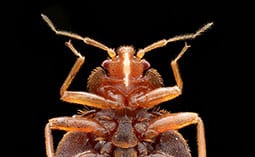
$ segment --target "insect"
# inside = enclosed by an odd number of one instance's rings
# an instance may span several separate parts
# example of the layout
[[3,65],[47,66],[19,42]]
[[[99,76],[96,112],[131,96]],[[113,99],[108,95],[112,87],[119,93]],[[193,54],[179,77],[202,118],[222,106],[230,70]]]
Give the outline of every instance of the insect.
[[[87,84],[88,92],[82,91],[69,91],[68,88],[85,60],[85,57],[81,55],[69,40],[65,45],[78,57],[65,81],[60,89],[61,100],[70,103],[78,104],[92,108],[70,117],[69,116],[50,118],[45,127],[45,135],[46,153],[48,157],[148,157],[191,157],[190,149],[185,139],[177,130],[193,124],[197,126],[197,135],[198,157],[206,157],[206,147],[205,134],[203,122],[197,113],[189,112],[170,113],[164,110],[155,109],[159,104],[173,99],[177,97],[182,93],[183,83],[177,62],[187,50],[190,46],[186,43],[175,59],[171,61],[171,67],[177,84],[166,88],[163,84],[163,80],[157,70],[150,67],[150,63],[143,58],[146,53],[154,49],[165,46],[169,43],[184,40],[193,39],[200,35],[214,24],[209,22],[194,33],[176,36],[168,39],[159,40],[136,52],[132,46],[121,46],[116,50],[110,48],[99,42],[87,37],[65,31],[61,31],[57,30],[49,18],[42,13],[43,19],[56,34],[83,41],[85,44],[93,46],[106,51],[110,57],[101,63],[101,65],[93,70],[88,78]],[[61,130],[66,132],[55,149],[54,145],[52,131],[54,130]]]

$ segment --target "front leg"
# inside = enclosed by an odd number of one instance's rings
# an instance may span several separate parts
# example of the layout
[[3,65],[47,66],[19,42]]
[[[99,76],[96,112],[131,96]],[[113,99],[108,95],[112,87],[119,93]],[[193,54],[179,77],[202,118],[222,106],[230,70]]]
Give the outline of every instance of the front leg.
[[107,99],[104,98],[95,94],[84,92],[71,91],[67,91],[68,88],[76,75],[80,69],[85,60],[85,56],[84,58],[73,46],[70,41],[68,42],[66,42],[66,46],[78,57],[74,65],[69,73],[60,90],[61,100],[72,103],[74,103],[89,106],[102,109],[117,108],[119,108],[121,105],[114,101]]
[[167,113],[154,119],[149,125],[147,130],[144,134],[144,139],[151,139],[161,134],[170,130],[177,130],[193,124],[197,124],[197,137],[198,153],[198,157],[206,157],[206,145],[205,136],[204,125],[202,120],[198,115],[197,113],[189,112],[185,112],[181,113]]
[[176,81],[176,85],[172,87],[163,87],[155,89],[137,98],[134,102],[134,104],[136,104],[141,107],[150,108],[154,107],[154,106],[159,104],[173,99],[180,95],[182,93],[183,83],[179,70],[177,62],[181,57],[187,50],[190,46],[185,43],[185,45],[182,50],[175,59],[171,62],[171,66],[173,71],[174,77]]

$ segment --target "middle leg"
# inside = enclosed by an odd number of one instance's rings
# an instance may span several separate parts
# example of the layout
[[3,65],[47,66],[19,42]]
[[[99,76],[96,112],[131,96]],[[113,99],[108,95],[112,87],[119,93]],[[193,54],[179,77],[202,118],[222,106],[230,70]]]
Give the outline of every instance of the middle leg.
[[189,112],[183,112],[179,113],[167,113],[154,119],[149,125],[147,130],[144,134],[144,139],[151,139],[161,134],[170,130],[177,130],[193,124],[197,124],[197,137],[198,153],[198,157],[206,157],[206,145],[205,136],[204,125],[202,120],[198,115],[197,113]]

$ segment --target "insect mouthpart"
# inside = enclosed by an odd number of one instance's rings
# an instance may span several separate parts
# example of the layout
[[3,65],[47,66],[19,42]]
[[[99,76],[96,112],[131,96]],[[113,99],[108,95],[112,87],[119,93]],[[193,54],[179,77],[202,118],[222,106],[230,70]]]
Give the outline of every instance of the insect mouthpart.
[[117,54],[120,56],[124,54],[125,53],[127,53],[133,56],[135,52],[135,51],[134,47],[130,46],[122,46],[117,49]]

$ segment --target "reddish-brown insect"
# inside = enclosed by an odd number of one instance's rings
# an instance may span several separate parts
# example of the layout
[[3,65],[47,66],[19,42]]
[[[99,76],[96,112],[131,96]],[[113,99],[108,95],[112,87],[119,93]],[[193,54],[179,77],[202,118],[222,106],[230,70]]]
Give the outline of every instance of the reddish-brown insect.
[[[167,40],[163,39],[135,52],[134,48],[130,46],[121,46],[116,51],[90,38],[64,31],[60,31],[56,30],[52,22],[45,15],[41,15],[44,20],[56,34],[65,36],[83,41],[84,43],[107,51],[110,58],[103,61],[102,65],[93,70],[87,81],[88,92],[80,91],[71,91],[67,90],[73,79],[83,63],[85,58],[74,48],[70,41],[66,42],[66,46],[78,57],[74,65],[62,86],[60,90],[61,100],[94,108],[95,109],[83,111],[79,114],[69,117],[59,117],[50,119],[45,128],[45,134],[46,152],[48,157],[153,157],[191,157],[188,144],[178,130],[192,124],[197,124],[197,133],[198,157],[206,157],[206,146],[203,122],[197,113],[188,112],[174,113],[170,113],[164,110],[153,110],[153,108],[161,103],[173,99],[182,93],[183,84],[178,67],[177,62],[190,46],[185,43],[185,45],[179,54],[171,63],[172,70],[176,81],[176,85],[171,87],[164,87],[161,76],[155,69],[151,68],[149,63],[144,59],[142,59],[145,53],[154,49],[164,46],[168,43],[182,40],[193,39],[211,27],[212,23],[207,24],[196,32],[192,34],[181,35],[173,37]],[[62,130],[67,132],[58,144],[56,150],[54,148],[52,130]]]

